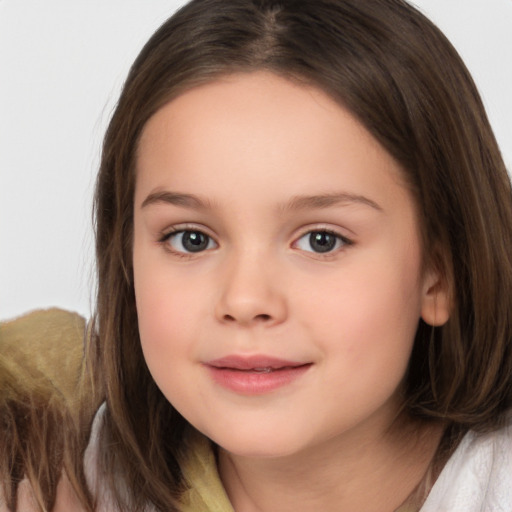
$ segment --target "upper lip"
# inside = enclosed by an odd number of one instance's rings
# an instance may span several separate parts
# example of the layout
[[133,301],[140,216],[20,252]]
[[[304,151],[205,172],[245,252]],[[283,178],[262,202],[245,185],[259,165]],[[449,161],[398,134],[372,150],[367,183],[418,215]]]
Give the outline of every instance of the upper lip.
[[208,361],[204,364],[217,368],[224,368],[240,370],[263,369],[269,368],[274,369],[289,367],[298,367],[309,363],[286,360],[264,355],[253,355],[249,356],[237,355],[231,355]]

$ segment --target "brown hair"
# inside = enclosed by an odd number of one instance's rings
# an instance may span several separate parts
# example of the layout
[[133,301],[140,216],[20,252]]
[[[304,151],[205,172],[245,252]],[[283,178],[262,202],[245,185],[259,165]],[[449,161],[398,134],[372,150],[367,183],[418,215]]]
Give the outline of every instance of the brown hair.
[[460,57],[440,31],[419,12],[402,0],[193,0],[167,21],[148,41],[133,65],[105,137],[101,166],[97,182],[95,210],[98,277],[97,318],[98,336],[91,350],[106,389],[107,412],[102,442],[110,445],[102,465],[115,484],[120,475],[129,492],[130,510],[139,510],[149,501],[159,510],[176,510],[181,483],[178,461],[186,422],[158,390],[147,369],[140,346],[133,286],[132,254],[133,207],[138,139],[148,119],[163,105],[189,88],[228,73],[266,69],[289,79],[317,86],[349,110],[402,166],[420,211],[426,265],[436,265],[451,288],[453,307],[449,323],[434,329],[420,321],[406,382],[405,409],[413,416],[426,419],[441,419],[462,429],[495,429],[512,403],[512,261],[512,195],[507,173],[476,88]]
[[26,487],[27,491],[31,492],[39,511],[50,511],[55,501],[56,486],[63,468],[63,437],[56,434],[62,429],[66,408],[58,401],[58,396],[44,377],[33,375],[21,368],[10,359],[0,356],[0,504],[2,499],[10,510],[18,510],[18,486],[25,477],[31,485]]

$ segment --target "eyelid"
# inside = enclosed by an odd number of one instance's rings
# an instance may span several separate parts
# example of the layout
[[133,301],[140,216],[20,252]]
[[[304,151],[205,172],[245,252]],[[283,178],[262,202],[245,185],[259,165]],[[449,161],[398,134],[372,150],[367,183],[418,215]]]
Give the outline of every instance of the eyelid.
[[[338,226],[334,226],[329,223],[312,223],[304,226],[296,230],[295,231],[294,239],[298,239],[306,234],[313,232],[326,232],[339,237],[343,239],[348,243],[354,243],[354,239],[355,235],[352,231],[347,228]],[[347,235],[346,233],[348,232],[353,234]]]
[[186,231],[195,231],[203,233],[211,238],[215,240],[215,237],[207,227],[201,224],[189,223],[183,223],[166,227],[158,232],[158,241],[160,242],[164,241],[172,235],[179,232]]

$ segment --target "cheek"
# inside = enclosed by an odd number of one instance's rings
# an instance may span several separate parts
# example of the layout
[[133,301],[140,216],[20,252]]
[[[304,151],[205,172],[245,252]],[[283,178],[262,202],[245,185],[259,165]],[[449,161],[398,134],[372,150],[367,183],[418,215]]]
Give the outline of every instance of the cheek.
[[197,302],[193,300],[195,295],[175,281],[163,277],[151,271],[141,273],[135,280],[135,293],[140,335],[143,346],[150,346],[157,350],[163,350],[178,349],[184,335],[195,327],[193,319],[197,309]]
[[301,316],[304,327],[315,332],[315,338],[323,350],[338,357],[342,361],[346,361],[347,368],[367,368],[369,373],[379,367],[396,367],[405,369],[407,364],[421,312],[421,294],[418,277],[418,258],[409,257],[407,250],[404,256],[395,260],[393,265],[388,262],[394,258],[392,251],[387,259],[383,253],[376,261],[372,258],[365,261],[361,255],[354,265],[347,264],[339,274],[319,284],[315,292],[308,295],[308,300],[303,303]]
[[186,300],[187,294],[177,290],[175,282],[170,288],[170,284],[160,280],[156,281],[146,274],[140,274],[141,278],[136,286],[136,300],[141,346],[147,366],[156,384],[171,403],[176,404],[187,401],[187,389],[183,386],[183,382],[190,382],[192,376],[187,373],[183,361],[193,358],[192,347],[187,341],[194,337],[194,325],[183,313],[190,310],[193,303]]
[[179,362],[188,355],[191,349],[187,343],[192,336],[197,324],[192,320],[197,313],[197,299],[194,303],[193,287],[179,281],[169,271],[169,265],[161,255],[155,256],[155,251],[146,251],[135,245],[134,256],[134,283],[139,331],[143,353],[149,369],[155,380],[165,393],[169,381],[179,378]]
[[405,285],[401,290],[390,286],[398,282],[389,276],[378,278],[378,274],[369,272],[359,278],[347,276],[343,289],[331,288],[327,294],[333,300],[325,300],[310,307],[316,307],[315,338],[322,353],[325,372],[325,382],[331,383],[322,390],[326,403],[344,404],[336,413],[328,409],[325,414],[343,418],[363,418],[396,397],[407,368],[419,318],[419,307],[416,299],[408,293]]

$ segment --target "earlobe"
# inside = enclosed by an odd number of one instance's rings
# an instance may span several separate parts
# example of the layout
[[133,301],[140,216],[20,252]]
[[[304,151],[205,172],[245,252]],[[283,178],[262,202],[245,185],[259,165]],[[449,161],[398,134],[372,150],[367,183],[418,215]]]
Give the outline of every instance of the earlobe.
[[425,277],[423,288],[422,304],[421,311],[421,318],[428,324],[432,326],[440,326],[446,323],[450,317],[452,301],[447,278],[437,271],[428,271]]

